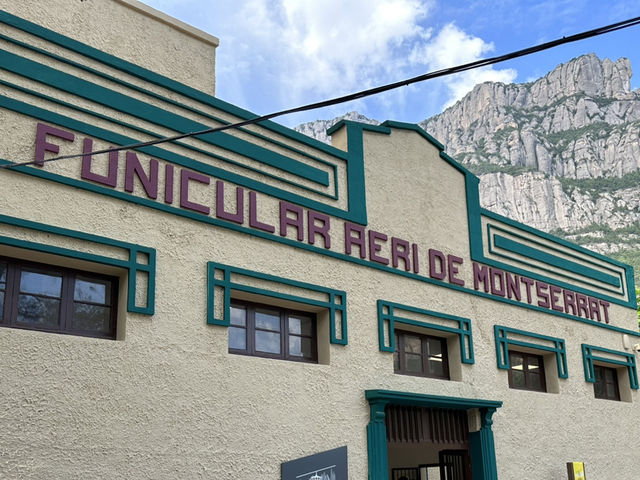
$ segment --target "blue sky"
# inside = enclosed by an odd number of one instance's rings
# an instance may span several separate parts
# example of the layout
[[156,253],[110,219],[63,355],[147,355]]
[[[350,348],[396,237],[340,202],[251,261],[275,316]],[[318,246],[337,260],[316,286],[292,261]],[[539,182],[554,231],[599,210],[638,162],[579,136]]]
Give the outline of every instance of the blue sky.
[[[265,114],[408,78],[437,69],[498,55],[640,15],[640,2],[636,0],[480,0],[467,2],[448,0],[142,0],[149,5],[218,37],[216,91],[218,98],[259,114]],[[350,103],[274,119],[289,126],[318,119],[328,119],[355,110],[371,118],[416,123],[442,111],[482,81],[524,82],[543,76],[556,66],[582,54],[593,53],[604,59],[630,58],[632,69],[639,72],[632,77],[631,89],[640,88],[640,25],[628,29],[567,45],[501,64],[407,87]]]

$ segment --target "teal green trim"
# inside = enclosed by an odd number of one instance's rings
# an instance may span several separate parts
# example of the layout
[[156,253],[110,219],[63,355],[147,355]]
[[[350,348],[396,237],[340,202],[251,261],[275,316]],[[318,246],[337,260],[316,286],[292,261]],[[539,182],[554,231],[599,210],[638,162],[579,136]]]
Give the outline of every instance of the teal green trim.
[[[201,131],[210,128],[207,124],[200,123],[118,92],[90,82],[0,49],[0,68],[32,80],[80,97],[151,123],[182,133]],[[199,135],[198,140],[213,146],[237,153],[254,160],[323,186],[330,186],[327,172],[298,161],[224,132],[217,132],[211,134]]]
[[[138,148],[138,150],[156,158],[227,181],[285,200],[304,206],[311,209],[341,218],[351,219],[353,215],[340,209],[312,200],[300,195],[290,193],[279,188],[270,186],[234,173],[189,158],[160,148],[156,146]],[[0,106],[31,117],[56,124],[117,145],[127,145],[137,140],[57,114],[26,103],[0,95]],[[13,170],[24,173],[34,174],[32,169],[17,168]],[[99,192],[111,196],[117,196],[117,192],[103,189]],[[58,176],[56,181],[63,183],[69,183],[62,177]],[[82,184],[89,185],[85,182],[77,181],[76,187],[82,188]],[[356,209],[357,213],[361,211]],[[364,192],[362,196],[364,200]]]
[[[626,367],[629,377],[630,383],[630,387],[635,390],[639,389],[638,375],[637,371],[635,354],[623,352],[586,344],[582,344],[582,352],[585,377],[585,381],[591,383],[595,383],[594,363],[595,361],[615,366],[622,366]],[[597,353],[603,353],[612,356],[618,356],[620,360],[613,359],[609,357],[598,356]]]
[[[591,251],[584,248],[530,227],[484,209],[480,209],[481,215],[519,229],[549,241],[563,246],[576,252],[588,262],[591,257],[618,267],[625,271],[626,283],[628,287],[634,287],[633,274],[633,269],[631,266]],[[605,299],[610,302],[630,308],[637,309],[637,303],[635,295],[635,289],[628,288],[625,294],[628,299],[622,300],[619,298],[603,295],[596,291],[592,291],[565,283],[561,283],[552,278],[519,269],[511,265],[496,261],[485,257],[482,251],[482,256],[477,258],[472,257],[473,260],[492,266],[530,277],[539,280],[551,283],[572,290]],[[480,237],[475,241],[482,246],[481,228],[474,234]]]
[[[558,373],[558,377],[564,379],[568,378],[567,354],[565,340],[558,338],[502,326],[494,325],[494,334],[496,347],[497,367],[506,370],[510,369],[509,350],[509,346],[530,348],[541,351],[555,354]],[[538,343],[508,338],[510,333],[522,337],[527,337],[535,340],[553,343],[553,347]]]
[[[556,251],[561,252],[560,250],[522,236],[513,233],[491,224],[487,224],[487,229],[489,253],[495,256],[520,263],[519,264],[534,268],[571,280],[576,280],[575,275],[570,273],[563,273],[558,269],[554,270],[542,267],[533,263],[524,261],[519,258],[509,256],[497,251],[493,248],[492,237],[492,230],[496,230],[501,231],[543,247]],[[622,272],[613,270],[612,268],[599,265],[583,257],[562,252],[571,257],[576,259],[583,260],[587,263],[597,266],[614,273],[619,273],[618,278],[614,277],[618,283],[620,288],[617,289],[604,287],[602,284],[596,284],[584,279],[580,279],[580,282],[595,288],[599,291],[604,291],[616,294],[625,294],[624,285],[622,285]],[[576,287],[570,284],[572,289]],[[585,290],[585,294],[590,292]]]
[[528,246],[497,234],[493,236],[495,246],[513,253],[529,258],[538,260],[551,266],[561,269],[586,277],[590,277],[601,282],[617,287],[621,286],[620,279],[597,270],[579,264]]
[[[128,312],[150,315],[154,315],[155,294],[156,252],[151,248],[72,230],[16,218],[5,215],[0,215],[0,223],[17,227],[80,240],[106,246],[114,247],[124,250],[128,253],[128,261],[112,258],[106,256],[87,253],[60,247],[11,238],[6,236],[0,236],[0,244],[56,255],[112,266],[128,270],[128,291],[127,308]],[[137,276],[138,272],[148,276],[147,287],[146,304],[142,306],[136,306],[136,298]],[[138,262],[138,253],[146,255],[148,259],[147,264]]]
[[481,416],[481,428],[480,432],[470,434],[470,448],[474,480],[497,480],[497,470],[492,428],[492,414],[502,406],[502,402],[498,401],[429,395],[385,390],[365,390],[365,396],[370,406],[370,421],[367,427],[367,448],[368,452],[369,480],[388,480],[389,476],[387,457],[388,457],[385,421],[385,409],[387,405],[403,405],[420,407],[464,410],[479,409]]
[[[347,298],[345,292],[311,284],[262,273],[212,262],[208,262],[207,267],[207,323],[213,325],[230,326],[230,315],[231,291],[240,291],[280,299],[327,309],[329,313],[330,329],[330,342],[336,344],[347,345],[348,341],[347,328]],[[232,279],[234,275],[253,278],[281,285],[290,286],[309,291],[327,295],[328,301],[322,301],[298,295],[287,294],[268,289],[253,287]],[[223,318],[215,318],[215,287],[223,288]],[[341,333],[339,337],[336,328],[336,313],[340,318]],[[216,278],[216,273],[218,273],[222,278]]]
[[[338,179],[337,166],[332,164],[308,155],[308,157],[325,164],[333,170],[333,175],[334,183],[333,194],[327,193],[321,190],[312,188],[280,177],[265,170],[261,170],[241,163],[228,158],[183,142],[177,141],[171,143],[213,159],[220,160],[224,162],[275,180],[279,182],[299,188],[333,200],[338,200]],[[33,96],[97,118],[148,135],[153,138],[162,138],[162,136],[150,131],[132,124],[120,121],[113,118],[69,103],[6,81],[0,79],[0,84],[16,90]],[[250,132],[255,136],[262,139],[263,136]],[[289,149],[298,153],[297,149]],[[199,114],[206,116],[204,112]],[[274,143],[279,145],[279,141]]]
[[[57,45],[108,66],[132,75],[149,83],[154,84],[235,116],[243,120],[257,118],[258,115],[223,101],[217,98],[176,81],[126,61],[48,29],[0,10],[0,22],[31,34]],[[334,156],[341,157],[345,153],[331,146],[271,121],[263,121],[258,125],[273,132]]]
[[[396,323],[415,326],[457,335],[459,339],[461,362],[467,364],[474,364],[474,358],[472,331],[470,319],[386,301],[378,299],[377,304],[379,343],[380,351],[393,353],[396,349],[395,340],[395,327]],[[443,326],[432,322],[415,320],[401,316],[402,311],[409,312],[441,319],[455,323],[456,327]],[[385,326],[388,322],[388,338],[385,334]]]

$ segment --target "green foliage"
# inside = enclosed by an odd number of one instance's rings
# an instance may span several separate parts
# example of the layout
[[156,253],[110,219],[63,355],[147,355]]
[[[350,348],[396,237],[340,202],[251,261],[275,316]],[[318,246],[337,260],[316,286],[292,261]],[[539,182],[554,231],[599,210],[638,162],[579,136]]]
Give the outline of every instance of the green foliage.
[[492,173],[505,173],[511,175],[518,175],[523,173],[535,171],[535,169],[528,167],[506,164],[508,165],[485,162],[480,162],[478,163],[471,163],[465,164],[465,167],[473,173],[477,175]]
[[640,183],[640,169],[619,177],[606,177],[582,179],[575,179],[564,177],[557,177],[561,183],[564,192],[570,195],[575,187],[583,191],[589,192],[593,196],[626,188],[637,187]]
[[565,147],[570,143],[584,136],[594,136],[598,138],[602,138],[608,136],[615,126],[604,122],[596,122],[576,129],[567,130],[551,133],[545,137],[550,143],[561,149]]

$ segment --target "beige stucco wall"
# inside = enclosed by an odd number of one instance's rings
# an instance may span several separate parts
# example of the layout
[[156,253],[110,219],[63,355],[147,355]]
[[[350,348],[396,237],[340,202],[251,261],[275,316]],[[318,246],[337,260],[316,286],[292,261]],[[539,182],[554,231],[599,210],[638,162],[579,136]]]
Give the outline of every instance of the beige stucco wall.
[[215,96],[215,50],[220,42],[216,37],[169,16],[136,0],[47,0],[25,1],[0,0],[0,9],[65,35],[73,39],[207,93]]
[[[623,351],[622,333],[450,289],[185,218],[12,171],[0,170],[0,213],[147,246],[157,250],[157,280],[154,316],[126,313],[126,273],[120,270],[119,338],[116,342],[0,327],[0,478],[16,479],[87,478],[213,479],[240,478],[280,479],[280,463],[347,444],[351,479],[367,479],[366,425],[370,418],[364,390],[377,389],[502,401],[504,405],[494,416],[494,431],[499,478],[565,479],[567,461],[586,461],[590,479],[632,480],[636,475],[640,397],[629,389],[627,402],[594,400],[592,385],[585,382],[580,347],[582,342]],[[326,334],[319,339],[328,351],[328,363],[315,365],[228,354],[226,327],[206,325],[206,262],[213,261],[347,292],[349,345],[329,345]],[[415,132],[395,129],[390,134],[364,133],[366,199],[370,229],[420,244],[422,275],[428,247],[465,258],[463,277],[469,282],[469,249],[463,176],[439,158],[437,149]],[[472,319],[475,365],[457,365],[459,381],[449,381],[394,375],[392,354],[379,352],[376,301],[382,299]],[[538,393],[508,389],[507,372],[497,369],[493,327],[497,324],[566,339],[570,378],[556,381],[558,393]],[[0,158],[32,158],[36,119],[0,109]],[[97,247],[0,225],[1,235],[93,252]],[[612,324],[622,328],[637,329],[634,310],[612,305]],[[79,179],[80,158],[45,166],[45,170]],[[278,200],[259,193],[261,219],[277,219]],[[192,191],[196,201],[214,206],[215,192],[213,185]],[[332,217],[333,251],[341,251],[340,219]],[[127,128],[94,118],[93,124],[127,134]],[[61,147],[61,154],[77,150],[84,134],[77,132],[76,142]],[[33,258],[28,251],[16,252],[0,247],[0,254]],[[69,95],[51,92],[87,108],[96,107]],[[315,155],[329,157],[306,144],[295,145]],[[40,256],[36,259],[66,264],[64,259]],[[106,37],[112,24],[94,26]],[[126,115],[104,110],[115,118],[130,120]],[[119,191],[124,190],[121,164]],[[144,196],[138,184],[133,195]],[[165,106],[185,116],[177,106]],[[178,146],[164,148],[183,153]],[[96,272],[105,268],[89,265]]]

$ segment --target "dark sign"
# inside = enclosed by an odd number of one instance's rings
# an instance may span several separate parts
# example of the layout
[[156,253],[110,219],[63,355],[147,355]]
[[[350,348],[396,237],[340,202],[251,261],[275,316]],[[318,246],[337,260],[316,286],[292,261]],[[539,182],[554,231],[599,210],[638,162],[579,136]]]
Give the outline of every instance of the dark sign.
[[343,446],[338,448],[287,462],[281,464],[281,480],[348,480],[347,455],[347,447]]

